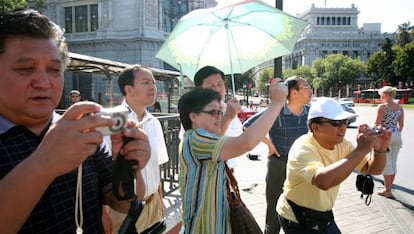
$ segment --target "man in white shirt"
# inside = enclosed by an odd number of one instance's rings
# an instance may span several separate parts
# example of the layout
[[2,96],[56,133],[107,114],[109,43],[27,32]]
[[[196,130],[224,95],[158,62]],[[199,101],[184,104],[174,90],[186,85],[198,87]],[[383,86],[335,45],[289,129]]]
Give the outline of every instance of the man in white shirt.
[[[130,109],[129,118],[137,121],[142,129],[147,133],[151,148],[151,156],[148,162],[141,172],[145,183],[144,208],[139,217],[136,226],[138,233],[142,233],[147,229],[162,222],[164,218],[164,208],[162,198],[162,190],[160,182],[160,165],[169,161],[162,128],[159,120],[147,111],[146,107],[154,104],[157,96],[157,89],[154,77],[152,73],[149,69],[136,65],[126,69],[119,75],[118,82],[121,92],[126,97],[121,105]],[[113,225],[112,229],[116,234],[125,216],[111,209],[109,213]]]

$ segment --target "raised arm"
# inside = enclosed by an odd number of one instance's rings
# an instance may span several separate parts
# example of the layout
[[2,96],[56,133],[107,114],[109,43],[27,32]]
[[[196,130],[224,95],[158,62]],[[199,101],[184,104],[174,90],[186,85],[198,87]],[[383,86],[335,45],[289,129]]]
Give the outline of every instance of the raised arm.
[[238,137],[229,137],[224,143],[220,158],[224,160],[238,156],[253,149],[258,143],[260,143],[268,132],[279,113],[285,102],[288,91],[286,86],[282,85],[279,85],[280,79],[273,79],[273,80],[269,88],[269,92],[271,101],[268,107],[257,120]]

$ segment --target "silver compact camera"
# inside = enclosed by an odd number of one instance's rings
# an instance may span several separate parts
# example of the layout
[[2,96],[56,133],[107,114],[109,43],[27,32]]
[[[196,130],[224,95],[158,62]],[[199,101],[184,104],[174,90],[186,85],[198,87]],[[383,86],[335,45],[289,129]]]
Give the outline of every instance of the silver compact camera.
[[287,88],[288,88],[288,86],[287,82],[281,81],[283,82],[279,82],[278,85],[283,86]]
[[104,116],[112,118],[116,120],[116,123],[112,126],[97,127],[96,130],[101,132],[104,135],[110,135],[119,132],[124,128],[127,126],[128,115],[129,113],[128,109],[124,107],[118,106],[117,107],[109,108],[105,108],[101,109],[101,111],[97,113],[95,113],[95,115]]
[[382,130],[378,128],[374,127],[372,127],[368,129],[372,130],[376,135],[378,135],[382,133]]

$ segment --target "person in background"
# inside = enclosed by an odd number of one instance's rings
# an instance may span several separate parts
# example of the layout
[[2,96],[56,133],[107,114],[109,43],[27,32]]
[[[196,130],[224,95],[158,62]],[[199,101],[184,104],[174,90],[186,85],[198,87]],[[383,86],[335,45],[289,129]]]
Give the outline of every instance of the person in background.
[[81,101],[81,94],[79,90],[72,90],[69,92],[69,96],[71,104],[72,105],[80,101]]
[[[147,111],[146,107],[153,105],[157,96],[157,89],[154,77],[152,73],[149,69],[136,65],[125,69],[119,74],[118,81],[119,87],[125,98],[121,105],[130,109],[129,118],[138,122],[143,130],[147,133],[151,148],[151,156],[148,162],[141,172],[145,185],[145,195],[143,200],[145,204],[144,208],[140,215],[136,224],[136,228],[139,234],[148,230],[146,229],[165,226],[164,219],[164,209],[161,184],[160,183],[160,166],[169,160],[162,128],[159,120]],[[117,233],[120,226],[126,216],[113,210],[109,210],[109,215],[112,221],[113,233]]]
[[161,111],[161,107],[159,102],[157,101],[156,101],[153,106],[153,112],[155,112],[160,113]]
[[[21,10],[0,13],[0,196],[0,229],[2,233],[75,233],[83,229],[83,233],[103,233],[103,226],[101,220],[103,203],[109,205],[118,211],[127,212],[130,205],[128,201],[118,201],[110,189],[113,163],[112,156],[122,153],[127,160],[136,160],[140,168],[136,172],[136,188],[138,200],[143,197],[145,189],[140,170],[147,163],[150,153],[148,140],[144,132],[136,127],[135,121],[128,121],[127,128],[111,136],[112,149],[104,146],[102,133],[94,129],[98,127],[110,127],[117,122],[113,119],[91,114],[100,111],[103,106],[90,102],[80,102],[73,105],[61,116],[54,112],[62,96],[64,83],[63,73],[68,60],[68,53],[62,30],[47,17],[34,10]],[[82,168],[82,205],[76,202],[78,168]],[[122,136],[134,138],[123,147]],[[83,213],[83,221],[77,218]]]
[[[239,103],[236,98],[232,98],[225,103],[225,99],[226,89],[224,81],[224,73],[216,67],[212,66],[205,66],[197,71],[194,77],[194,84],[196,87],[207,88],[212,89],[216,91],[220,94],[222,102],[221,101],[222,108],[224,115],[221,122],[221,134],[228,136],[236,136],[240,135],[243,131],[243,126],[240,120],[237,116],[241,109],[241,105]],[[227,164],[232,171],[237,164],[236,158],[232,158],[227,161]]]
[[285,233],[341,233],[335,222],[332,210],[338,194],[340,184],[356,169],[361,172],[368,172],[372,174],[381,174],[386,161],[385,153],[392,134],[384,129],[378,136],[373,129],[364,124],[360,125],[358,131],[356,149],[349,140],[344,138],[347,128],[348,119],[355,117],[354,113],[346,112],[338,102],[330,98],[321,98],[312,103],[308,116],[308,125],[310,132],[298,138],[293,144],[289,152],[287,166],[287,174],[282,193],[277,203],[277,210],[279,221]]
[[[293,76],[286,79],[285,83],[288,87],[288,92],[287,101],[283,107],[278,117],[274,122],[268,134],[269,138],[265,137],[263,141],[267,145],[269,150],[268,157],[266,181],[266,198],[267,204],[265,233],[279,233],[280,229],[280,225],[277,217],[276,208],[276,204],[279,197],[283,190],[283,184],[286,178],[286,165],[289,151],[291,146],[296,139],[302,135],[308,132],[307,120],[309,108],[307,104],[311,101],[312,95],[312,89],[305,79],[299,76]],[[262,112],[260,112],[247,120],[244,124],[245,130],[261,116]]]
[[272,101],[268,108],[252,126],[237,137],[222,136],[222,118],[223,114],[221,102],[221,94],[211,89],[197,88],[183,95],[180,99],[178,105],[181,123],[186,131],[180,146],[179,156],[180,170],[179,174],[180,190],[182,201],[182,212],[183,226],[182,233],[232,233],[230,221],[229,206],[227,198],[227,192],[226,161],[231,158],[237,157],[253,149],[263,138],[270,128],[274,120],[279,113],[286,99],[287,87],[277,84],[281,79],[275,79],[270,85],[269,92]]
[[386,129],[392,132],[392,136],[391,140],[387,154],[387,162],[384,171],[382,172],[384,179],[384,184],[385,188],[377,193],[380,195],[389,198],[393,197],[391,189],[397,172],[397,160],[400,148],[402,147],[402,140],[401,133],[403,129],[404,125],[404,111],[401,105],[394,102],[394,99],[396,95],[396,88],[385,86],[378,90],[378,91],[384,103],[378,106],[376,118],[375,122],[375,126],[378,127],[382,126]]

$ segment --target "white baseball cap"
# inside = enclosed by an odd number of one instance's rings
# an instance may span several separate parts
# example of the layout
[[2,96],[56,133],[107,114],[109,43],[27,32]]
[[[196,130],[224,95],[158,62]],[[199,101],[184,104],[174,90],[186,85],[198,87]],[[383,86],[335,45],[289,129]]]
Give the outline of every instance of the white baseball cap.
[[308,114],[308,120],[320,117],[323,117],[332,120],[343,120],[352,118],[357,116],[356,114],[349,112],[345,111],[341,105],[340,103],[339,103],[335,100],[331,98],[325,97],[320,97],[322,98],[318,98],[315,102],[312,102],[311,107]]

